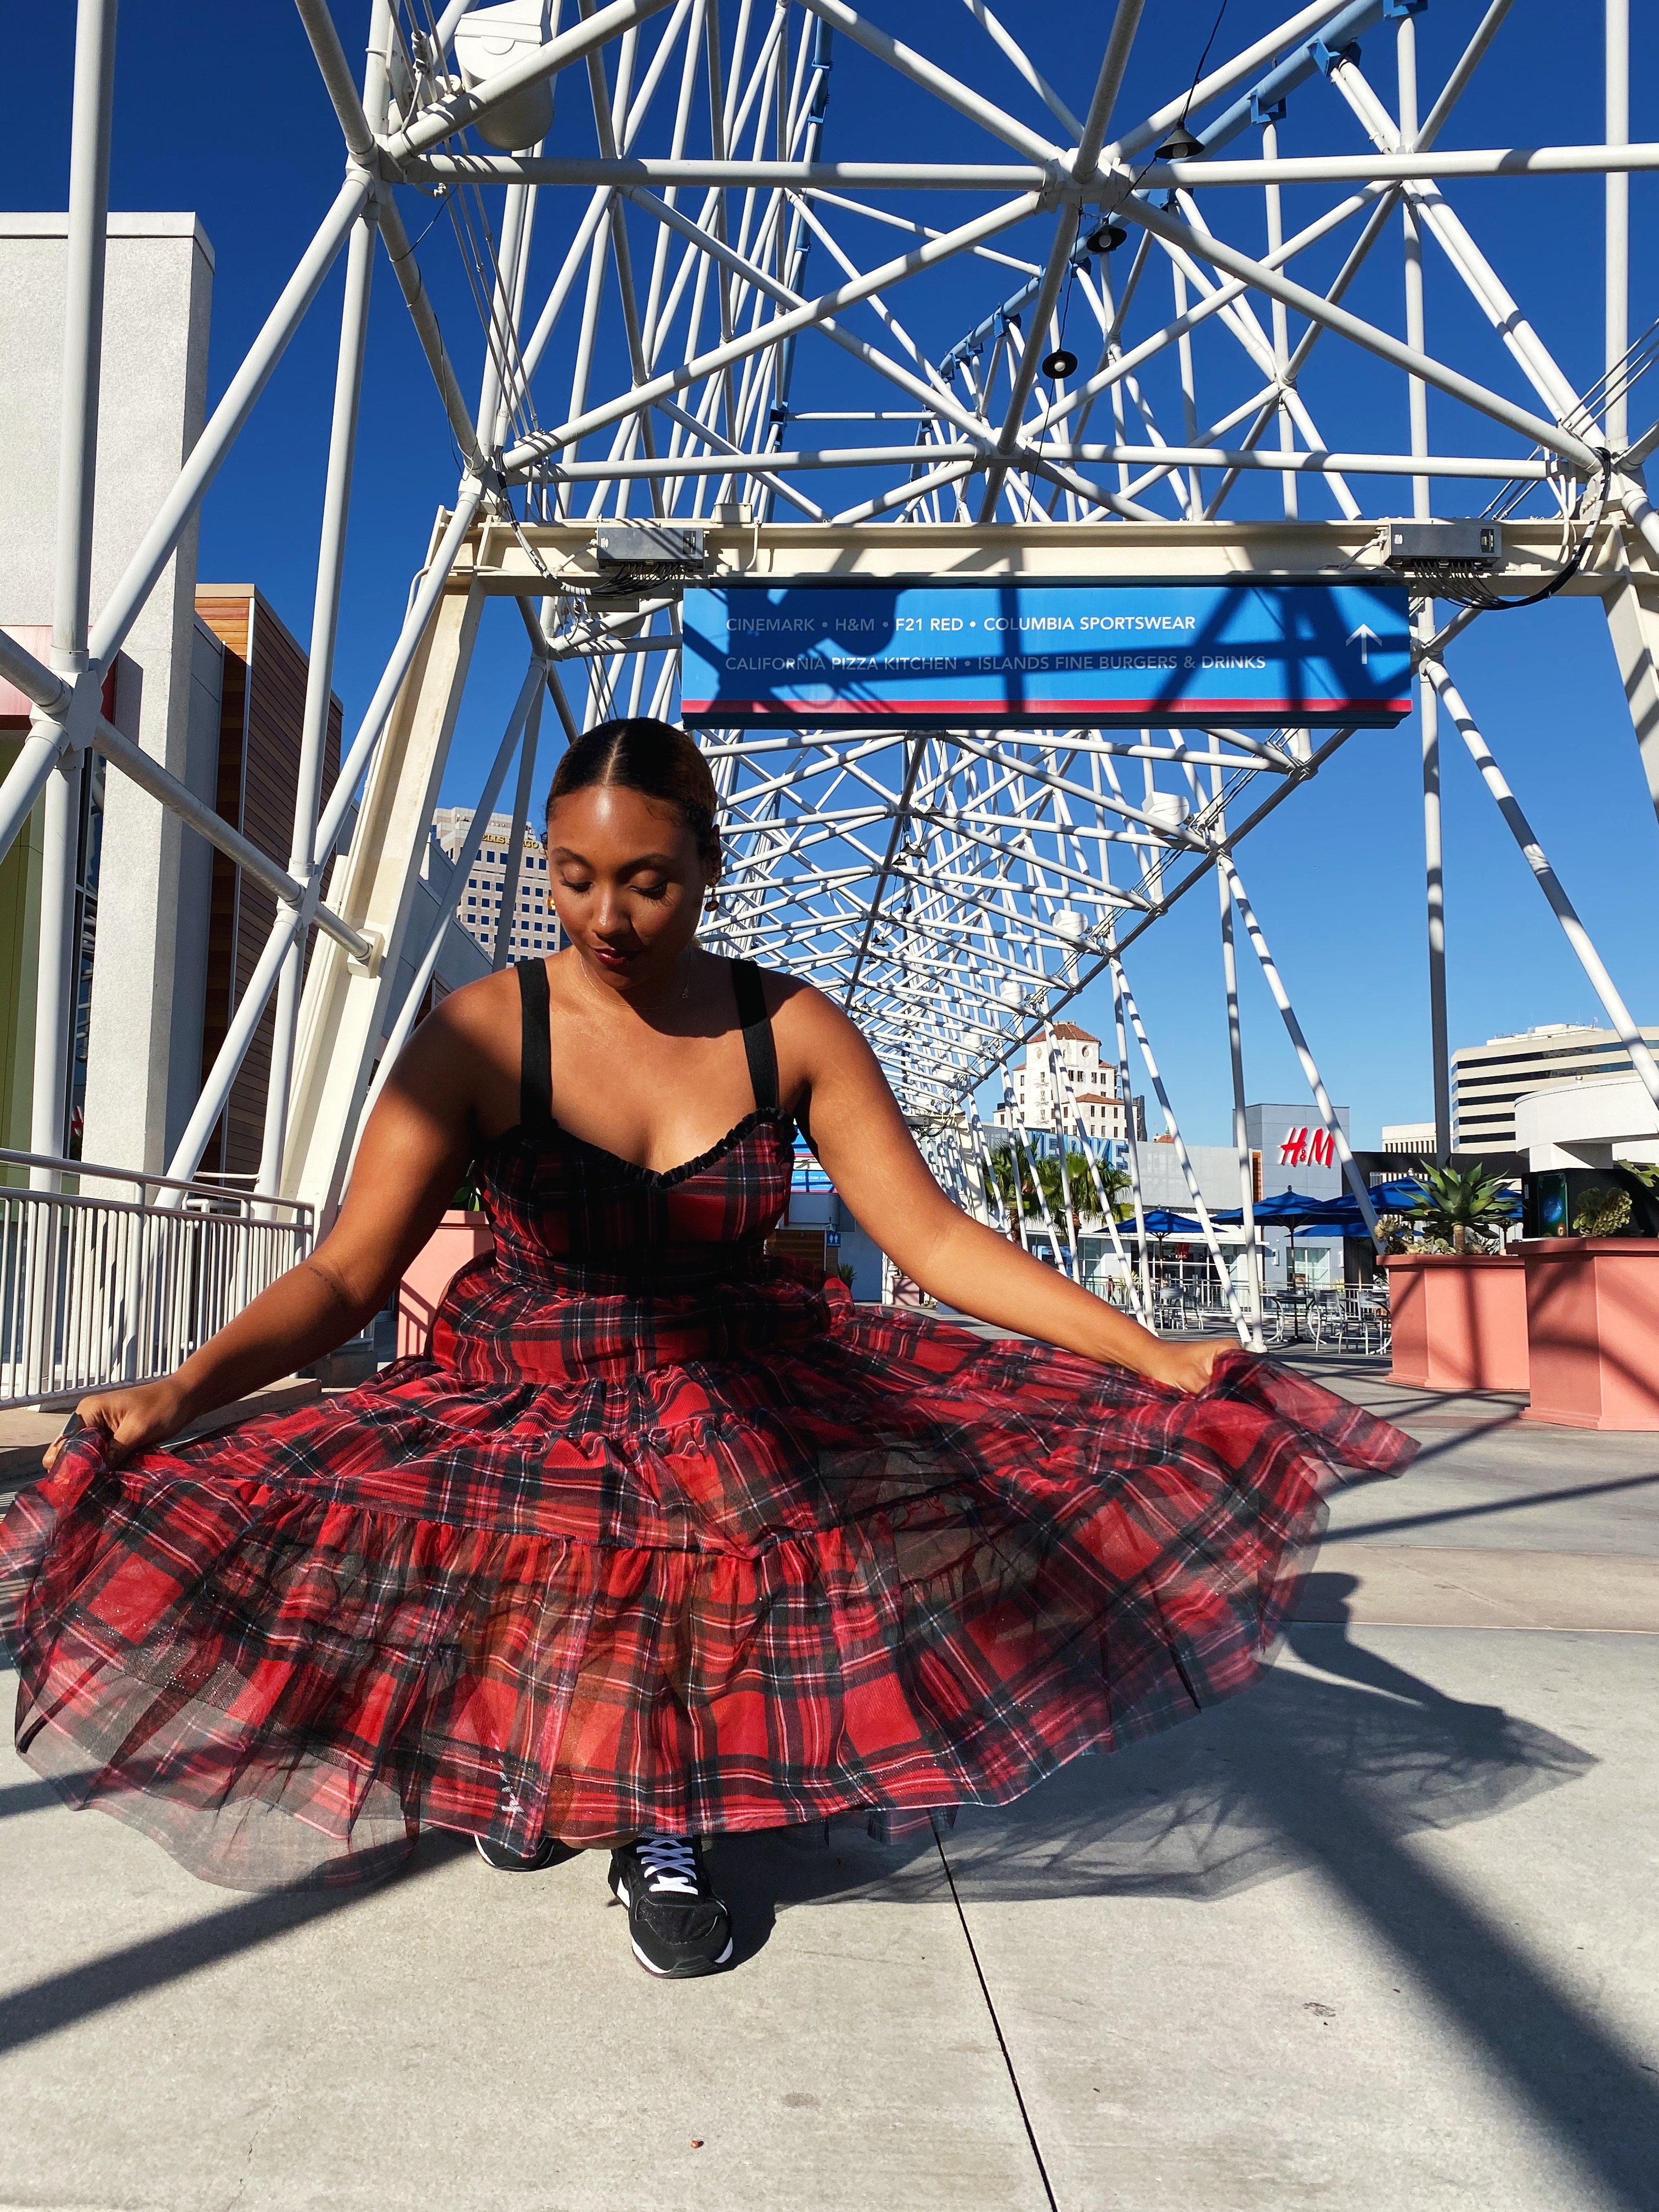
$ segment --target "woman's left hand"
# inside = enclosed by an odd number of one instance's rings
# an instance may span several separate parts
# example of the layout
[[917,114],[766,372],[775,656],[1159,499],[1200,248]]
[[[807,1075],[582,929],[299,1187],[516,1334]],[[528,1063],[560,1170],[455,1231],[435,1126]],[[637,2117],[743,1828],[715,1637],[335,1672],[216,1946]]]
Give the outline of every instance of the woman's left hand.
[[1239,1347],[1236,1336],[1188,1341],[1162,1341],[1155,1361],[1144,1370],[1151,1380],[1191,1394],[1200,1392],[1208,1383],[1214,1364],[1222,1354]]

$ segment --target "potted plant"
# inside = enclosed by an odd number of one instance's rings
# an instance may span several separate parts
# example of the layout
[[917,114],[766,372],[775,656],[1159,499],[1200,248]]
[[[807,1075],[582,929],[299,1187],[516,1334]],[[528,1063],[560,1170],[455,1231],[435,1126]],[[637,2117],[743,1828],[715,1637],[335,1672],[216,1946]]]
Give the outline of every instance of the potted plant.
[[1436,1389],[1526,1392],[1530,1385],[1524,1264],[1504,1249],[1502,1233],[1516,1215],[1516,1200],[1499,1181],[1478,1167],[1436,1167],[1420,1162],[1413,1170],[1424,1195],[1398,1218],[1412,1237],[1405,1250],[1387,1259],[1391,1323],[1393,1379],[1412,1387]]
[[1607,1188],[1586,1188],[1577,1194],[1570,1236],[1530,1238],[1522,1243],[1533,1397],[1522,1418],[1558,1425],[1622,1431],[1659,1431],[1659,1239],[1650,1231],[1653,1194],[1659,1190],[1659,1169],[1652,1164],[1620,1160]]
[[398,1294],[397,1356],[424,1356],[428,1349],[432,1322],[449,1285],[466,1265],[493,1252],[494,1238],[486,1216],[479,1208],[476,1170],[471,1168],[433,1235],[405,1271]]

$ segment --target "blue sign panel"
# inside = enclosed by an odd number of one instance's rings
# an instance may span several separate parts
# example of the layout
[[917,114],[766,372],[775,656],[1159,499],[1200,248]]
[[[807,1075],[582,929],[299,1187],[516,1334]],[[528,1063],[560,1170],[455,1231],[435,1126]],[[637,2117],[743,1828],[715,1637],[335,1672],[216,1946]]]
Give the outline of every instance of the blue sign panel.
[[687,723],[784,726],[858,721],[1044,726],[1060,724],[1394,724],[1411,710],[1407,592],[1395,583],[1032,584],[742,583],[686,589],[684,599],[683,713]]

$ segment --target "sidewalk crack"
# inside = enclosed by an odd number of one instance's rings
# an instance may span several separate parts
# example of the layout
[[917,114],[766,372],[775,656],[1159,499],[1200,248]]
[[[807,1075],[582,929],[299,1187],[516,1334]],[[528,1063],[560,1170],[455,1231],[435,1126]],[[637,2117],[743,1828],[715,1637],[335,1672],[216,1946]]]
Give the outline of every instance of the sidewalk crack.
[[1058,2205],[1038,2141],[1022,2091],[997,2010],[992,1997],[938,1826],[933,1823],[933,1839],[978,1983],[990,2018],[1020,2117],[1031,2150],[1049,2212],[1058,2212]]

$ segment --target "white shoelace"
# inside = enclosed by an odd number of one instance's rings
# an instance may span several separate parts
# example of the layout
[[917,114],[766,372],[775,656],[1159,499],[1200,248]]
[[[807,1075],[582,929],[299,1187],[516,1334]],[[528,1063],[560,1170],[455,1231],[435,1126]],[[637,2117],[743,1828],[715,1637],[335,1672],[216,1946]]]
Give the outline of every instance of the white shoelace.
[[691,1838],[653,1832],[640,1837],[635,1847],[645,1874],[647,1892],[655,1897],[674,1893],[696,1898],[699,1893],[698,1871]]

